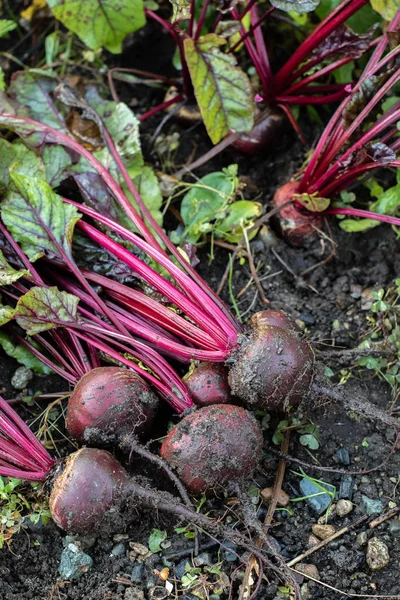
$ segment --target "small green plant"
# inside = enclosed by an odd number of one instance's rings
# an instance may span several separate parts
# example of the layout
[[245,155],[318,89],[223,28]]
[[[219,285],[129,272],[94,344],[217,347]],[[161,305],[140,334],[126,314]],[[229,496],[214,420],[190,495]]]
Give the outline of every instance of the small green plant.
[[359,348],[369,349],[378,348],[382,344],[386,346],[390,345],[393,349],[393,354],[390,358],[384,357],[368,356],[362,357],[357,361],[357,366],[364,367],[389,384],[392,390],[392,395],[394,403],[398,399],[400,392],[400,279],[396,279],[394,283],[395,287],[390,287],[386,290],[382,289],[370,292],[373,302],[370,309],[370,314],[366,317],[371,326]]
[[319,448],[319,444],[318,440],[320,431],[318,426],[306,419],[301,414],[296,417],[294,417],[280,421],[273,436],[272,440],[275,445],[280,445],[284,439],[284,432],[288,430],[295,430],[300,435],[299,440],[300,444],[307,447],[311,450],[315,450]]
[[151,533],[149,537],[148,545],[149,549],[152,553],[156,553],[162,551],[162,543],[166,540],[167,536],[167,532],[154,528]]
[[19,532],[24,522],[28,519],[34,524],[38,524],[41,518],[45,526],[51,517],[47,502],[43,499],[38,501],[37,492],[41,485],[21,483],[19,479],[0,477],[0,550],[6,544],[10,544],[13,536]]
[[[238,167],[235,163],[220,171],[208,174],[193,184],[184,183],[179,186],[186,192],[182,199],[180,213],[184,224],[170,235],[174,243],[188,242],[197,245],[208,236],[212,239],[217,238],[230,243],[236,243],[240,242],[245,231],[252,227],[256,219],[261,215],[262,207],[260,203],[243,199],[235,200],[241,192],[241,185],[238,178]],[[256,236],[257,231],[253,231],[249,238]],[[178,194],[182,193],[181,189]]]
[[328,514],[331,505],[335,499],[336,493],[336,487],[332,484],[326,482],[322,480],[316,479],[311,477],[304,472],[302,468],[299,472],[292,471],[292,473],[302,478],[306,479],[321,491],[308,495],[290,499],[291,502],[299,502],[310,498],[319,496],[327,494],[331,497],[330,504],[327,510]]

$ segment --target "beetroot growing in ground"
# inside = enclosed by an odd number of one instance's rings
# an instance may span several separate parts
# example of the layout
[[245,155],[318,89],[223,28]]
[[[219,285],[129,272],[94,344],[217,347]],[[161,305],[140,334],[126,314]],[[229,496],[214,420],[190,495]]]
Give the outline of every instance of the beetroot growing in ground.
[[297,193],[298,182],[289,182],[278,189],[274,196],[272,203],[274,207],[278,208],[283,206],[278,214],[274,217],[274,221],[279,232],[284,239],[292,246],[302,246],[313,237],[323,224],[323,219],[319,213],[312,213],[307,211],[294,201],[293,194]]
[[242,408],[231,405],[216,405],[202,408],[185,417],[173,428],[165,438],[161,447],[161,455],[177,472],[179,477],[189,490],[194,493],[198,493],[217,488],[222,485],[245,478],[254,470],[260,458],[262,447],[262,436],[260,427],[252,415]]
[[153,393],[147,383],[138,375],[134,372],[120,367],[100,367],[90,371],[81,378],[75,388],[70,398],[67,410],[66,425],[70,434],[81,443],[87,442],[95,437],[99,432],[101,436],[110,436],[118,438],[131,434],[140,434],[149,428],[156,413],[158,402],[157,396]]
[[191,397],[197,406],[207,406],[215,404],[224,404],[230,402],[230,388],[228,382],[227,370],[221,363],[202,363],[192,371],[189,375],[184,378],[184,382],[188,390]]

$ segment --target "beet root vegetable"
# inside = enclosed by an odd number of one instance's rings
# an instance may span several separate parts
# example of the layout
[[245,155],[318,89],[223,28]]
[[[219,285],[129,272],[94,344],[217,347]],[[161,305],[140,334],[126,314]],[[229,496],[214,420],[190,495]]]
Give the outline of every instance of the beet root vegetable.
[[99,434],[104,437],[111,437],[121,440],[125,435],[139,434],[147,430],[155,417],[158,405],[158,398],[143,379],[133,371],[118,367],[99,367],[88,372],[78,382],[70,398],[67,410],[66,425],[70,434],[81,443],[88,442]]
[[271,106],[260,115],[261,119],[253,128],[250,132],[243,134],[232,142],[232,147],[244,154],[255,155],[268,146],[272,148],[276,146],[276,142],[278,137],[285,128],[286,122],[285,114],[280,110]]
[[[233,395],[238,397],[250,408],[270,408],[287,412],[290,406],[298,404],[303,397],[309,393],[314,373],[314,355],[310,345],[298,335],[294,328],[282,327],[266,324],[264,313],[258,313],[262,316],[252,319],[250,335],[246,336],[238,351],[229,374],[229,381],[231,389]],[[276,314],[273,321],[277,319]]]
[[293,195],[297,193],[298,189],[298,182],[289,182],[277,190],[272,201],[273,208],[282,208],[279,212],[273,219],[276,227],[281,236],[291,245],[297,247],[303,246],[316,235],[317,229],[321,229],[323,222],[323,217],[318,213],[313,213],[303,208],[300,204],[295,202]]
[[216,488],[228,482],[240,480],[246,477],[253,471],[257,464],[261,454],[263,440],[260,427],[252,415],[243,408],[231,405],[216,405],[204,407],[182,419],[169,433],[164,440],[161,449],[161,455],[171,467],[175,468],[180,479],[191,492],[199,493]]
[[197,406],[207,406],[217,404],[224,404],[230,402],[230,388],[228,382],[228,377],[227,370],[221,363],[202,363],[198,366],[183,379],[191,397]]

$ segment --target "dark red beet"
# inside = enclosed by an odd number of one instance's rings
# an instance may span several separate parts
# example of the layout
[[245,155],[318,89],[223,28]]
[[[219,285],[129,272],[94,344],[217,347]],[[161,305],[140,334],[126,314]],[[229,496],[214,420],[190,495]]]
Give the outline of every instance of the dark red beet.
[[146,382],[134,372],[120,367],[101,367],[92,370],[83,376],[79,381],[72,394],[67,408],[66,425],[70,434],[81,443],[89,441],[91,436],[95,435],[97,430],[102,436],[114,436],[121,437],[131,433],[139,434],[147,429],[155,416],[158,404],[157,396],[153,393]]
[[199,406],[207,406],[215,404],[224,404],[230,402],[230,388],[228,382],[228,373],[226,368],[220,363],[202,363],[197,367],[183,380],[195,404]]
[[254,314],[253,315],[250,320],[250,325],[253,327],[258,328],[266,325],[280,327],[285,329],[288,328],[299,333],[301,332],[300,328],[297,325],[287,314],[282,311],[278,310],[267,310],[265,311],[261,311]]
[[245,154],[254,155],[258,153],[267,146],[275,147],[277,138],[282,132],[286,123],[286,119],[284,113],[278,109],[272,108],[271,106],[269,113],[248,133],[244,133],[231,144],[237,150]]
[[105,520],[109,513],[115,511],[122,493],[123,488],[130,481],[128,475],[118,461],[107,451],[90,448],[82,448],[68,457],[61,473],[56,477],[50,497],[49,504],[52,516],[57,525],[66,531],[76,533],[84,533],[102,529]]
[[232,394],[242,400],[248,408],[268,408],[285,411],[291,406],[296,404],[309,392],[314,372],[314,356],[310,345],[292,329],[266,325],[255,318],[251,333],[242,343],[238,350],[236,360],[230,371],[229,378]]
[[173,428],[165,438],[161,447],[161,455],[177,472],[179,477],[188,489],[194,493],[199,493],[216,488],[231,481],[235,481],[249,476],[256,466],[261,454],[263,440],[260,427],[252,415],[244,409],[233,405],[216,405],[202,408],[185,417]]
[[[316,228],[320,229],[324,223],[321,214],[308,211],[306,209],[302,210],[298,204],[289,204],[280,210],[280,211],[273,219],[281,235],[290,245],[298,247],[305,245],[310,239],[316,235]],[[293,199],[293,194],[297,193],[298,187],[298,182],[289,182],[277,190],[272,201],[273,207],[279,207]]]

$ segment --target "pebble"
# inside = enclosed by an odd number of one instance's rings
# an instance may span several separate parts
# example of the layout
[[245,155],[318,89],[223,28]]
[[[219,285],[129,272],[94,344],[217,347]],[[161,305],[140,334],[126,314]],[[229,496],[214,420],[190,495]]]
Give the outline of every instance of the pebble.
[[134,587],[133,587],[125,589],[124,600],[144,600],[144,592],[138,588]]
[[25,366],[20,366],[22,367],[17,368],[11,379],[11,384],[14,388],[18,390],[22,390],[26,388],[28,384],[33,378],[33,372]]
[[190,568],[190,563],[188,559],[184,559],[175,566],[175,577],[180,580],[185,573],[186,571],[186,565],[188,564]]
[[346,466],[350,465],[350,456],[349,452],[347,448],[338,448],[336,451],[336,456],[338,460],[339,463]]
[[310,563],[299,563],[295,566],[296,570],[315,579],[319,579],[319,573],[317,568],[314,564]]
[[319,538],[323,540],[327,539],[332,536],[335,532],[336,531],[334,527],[333,526],[328,524],[324,525],[319,524],[316,524],[312,525],[312,532]]
[[313,547],[320,543],[320,540],[314,535],[310,535],[308,539],[308,547]]
[[93,559],[88,555],[81,551],[77,544],[69,543],[67,547],[62,551],[59,572],[62,579],[69,580],[74,580],[79,578],[91,568],[93,564]]
[[382,503],[380,500],[372,499],[364,495],[362,495],[362,501],[365,507],[366,513],[367,515],[379,514],[382,512],[383,508]]
[[212,564],[211,561],[211,554],[207,552],[203,552],[193,559],[193,562],[196,567],[205,566],[209,566]]
[[376,537],[372,537],[368,542],[368,546],[367,550],[366,559],[368,565],[373,571],[382,569],[388,565],[390,557],[387,545],[380,539]]
[[126,548],[124,544],[123,543],[119,543],[112,549],[111,554],[112,557],[118,557],[124,555],[126,551]]
[[311,599],[311,592],[310,594],[308,583],[304,583],[301,587],[300,589],[302,596],[303,600],[308,600],[310,597]]
[[343,517],[347,515],[352,511],[353,507],[353,505],[351,501],[345,499],[341,499],[337,502],[336,509],[336,515],[339,517]]
[[227,541],[224,544],[223,555],[224,553],[224,560],[229,561],[227,562],[232,562],[236,561],[237,557],[237,547],[233,542]]
[[389,522],[389,532],[392,536],[392,537],[396,538],[400,537],[400,520],[396,519]]
[[366,543],[367,545],[368,537],[367,533],[366,531],[362,531],[364,532],[359,533],[356,538],[356,543],[360,546],[364,546]]
[[131,574],[131,582],[140,584],[143,580],[144,563],[137,563],[133,568]]
[[[287,506],[289,503],[290,498],[288,494],[282,490],[280,490],[278,497],[277,504],[278,506],[283,507]],[[273,489],[274,488],[270,487],[269,488],[265,488],[261,491],[261,495],[262,499],[266,502],[270,501],[273,495]]]
[[[306,500],[310,507],[319,515],[320,515],[327,510],[331,503],[332,497],[327,493],[321,493],[321,489],[307,478],[303,478],[299,484],[302,496],[310,496]],[[335,488],[327,483],[323,487],[324,487],[330,491],[334,492]],[[321,495],[314,495],[319,494]]]
[[352,476],[348,475],[342,475],[340,482],[339,493],[339,498],[351,500],[352,499],[354,484],[354,479]]

